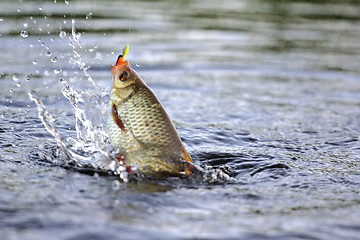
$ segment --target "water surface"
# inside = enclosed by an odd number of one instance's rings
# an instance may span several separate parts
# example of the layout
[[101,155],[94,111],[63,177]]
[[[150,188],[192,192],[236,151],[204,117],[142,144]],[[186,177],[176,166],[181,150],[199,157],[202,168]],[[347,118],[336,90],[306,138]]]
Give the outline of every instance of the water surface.
[[[358,1],[267,1],[263,0],[225,1],[206,0],[188,1],[60,1],[1,1],[0,6],[0,84],[0,230],[3,239],[137,239],[146,237],[152,239],[206,238],[215,239],[358,239],[360,232],[360,174],[359,170],[360,94],[360,9]],[[90,67],[87,71],[97,85],[108,90],[111,83],[110,68],[125,44],[130,44],[129,61],[162,101],[173,120],[189,152],[199,165],[212,167],[216,171],[205,179],[176,179],[121,182],[118,176],[65,164],[56,158],[57,145],[55,139],[43,127],[35,104],[28,98],[28,91],[35,90],[54,119],[54,124],[63,137],[76,137],[74,110],[61,91],[61,79],[80,91],[94,88],[81,68]],[[73,20],[82,48],[76,46],[77,58],[70,40]],[[226,180],[215,174],[227,174],[232,180]]]

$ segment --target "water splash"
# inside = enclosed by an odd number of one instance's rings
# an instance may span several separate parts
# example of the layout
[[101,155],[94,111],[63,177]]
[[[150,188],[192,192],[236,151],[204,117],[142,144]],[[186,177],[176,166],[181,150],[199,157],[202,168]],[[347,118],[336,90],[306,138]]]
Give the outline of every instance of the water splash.
[[89,91],[79,91],[72,88],[64,81],[63,84],[62,93],[69,101],[75,110],[77,138],[80,139],[86,143],[91,142],[98,146],[104,143],[109,143],[108,138],[109,139],[105,124],[106,120],[107,104],[108,93],[103,91],[100,95],[96,93]]
[[[48,112],[40,99],[34,91],[29,92],[29,97],[36,104],[38,111],[38,115],[46,130],[53,135],[59,147],[58,154],[52,161],[61,165],[69,164],[81,168],[90,168],[117,175],[125,182],[129,180],[129,176],[126,168],[121,161],[116,161],[119,154],[118,150],[114,149],[110,143],[109,137],[106,124],[107,120],[108,90],[99,87],[94,81],[88,72],[89,67],[82,59],[79,49],[82,49],[81,40],[81,34],[76,32],[75,27],[75,20],[72,20],[72,27],[71,36],[69,36],[69,44],[72,49],[73,55],[70,59],[70,63],[82,70],[88,81],[92,83],[93,88],[85,90],[78,90],[69,85],[67,81],[62,78],[59,80],[63,85],[61,92],[73,107],[75,115],[75,122],[76,138],[68,137],[63,138],[54,125],[54,119]],[[232,180],[224,171],[198,167],[201,179],[207,182],[228,182]],[[60,59],[56,56],[50,59],[52,63],[56,63]],[[57,74],[61,72],[61,69],[55,69],[53,73]],[[136,171],[136,166],[131,166],[132,170]],[[51,57],[51,53],[49,50],[46,55]],[[58,35],[63,39],[63,34]],[[38,42],[43,42],[40,38]]]
[[75,21],[76,20],[72,19],[72,34],[69,38],[70,42],[69,44],[72,48],[73,54],[74,54],[73,57],[70,57],[70,63],[74,64],[80,68],[84,73],[87,78],[92,84],[96,89],[100,90],[102,89],[98,86],[96,84],[88,72],[88,71],[90,67],[86,65],[86,64],[82,59],[80,54],[78,53],[77,48],[77,47],[82,48],[82,46],[80,40],[81,35],[80,33],[76,33],[75,25]]
[[81,94],[68,86],[64,85],[63,91],[74,106],[80,106],[75,108],[77,117],[77,131],[79,134],[76,139],[70,137],[66,138],[63,138],[54,125],[54,118],[49,113],[34,90],[28,93],[30,99],[36,104],[38,111],[38,115],[45,128],[55,139],[59,148],[58,154],[55,159],[50,160],[55,164],[59,164],[64,165],[69,164],[77,167],[84,168],[88,167],[105,172],[110,172],[115,175],[118,175],[124,182],[128,182],[128,174],[125,167],[116,160],[117,152],[109,143],[107,137],[102,137],[105,131],[104,129],[97,129],[87,117],[80,105]]
[[[53,163],[58,163],[62,165],[70,164],[82,168],[90,168],[117,175],[124,181],[128,181],[128,174],[125,167],[117,161],[118,152],[111,146],[107,132],[106,125],[108,91],[97,86],[87,71],[89,68],[83,60],[77,50],[78,48],[82,48],[80,40],[81,34],[75,32],[75,22],[73,19],[72,24],[72,34],[69,38],[69,43],[72,48],[74,56],[70,58],[70,62],[80,68],[84,73],[87,78],[92,84],[94,88],[87,90],[77,90],[71,87],[64,79],[59,80],[63,85],[61,92],[68,100],[72,106],[75,112],[75,126],[77,138],[67,137],[63,138],[55,126],[53,118],[46,109],[41,100],[34,90],[28,93],[31,100],[36,104],[38,111],[38,115],[45,128],[55,139],[59,148],[58,155],[53,159]],[[53,57],[50,62],[57,63],[58,57]],[[61,72],[61,69],[54,69],[55,74]],[[47,56],[51,56],[50,51],[48,51]]]
[[35,91],[32,91],[28,93],[30,100],[34,101],[37,107],[38,111],[38,116],[39,118],[42,122],[45,128],[55,139],[57,143],[61,149],[66,149],[67,146],[59,133],[56,129],[53,123],[54,123],[54,119],[48,112],[40,99],[37,95]]

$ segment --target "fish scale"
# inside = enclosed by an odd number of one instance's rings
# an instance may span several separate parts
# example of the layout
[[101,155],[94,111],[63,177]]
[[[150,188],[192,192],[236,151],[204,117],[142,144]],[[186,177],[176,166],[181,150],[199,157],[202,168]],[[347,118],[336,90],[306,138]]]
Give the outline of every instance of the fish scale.
[[[176,144],[171,135],[172,131],[172,130],[165,121],[165,113],[161,105],[149,89],[144,87],[140,87],[131,98],[124,102],[122,109],[119,114],[121,119],[125,122],[125,124],[133,134],[136,139],[141,143],[145,145],[156,145],[161,143],[161,145],[168,147],[172,150],[181,145],[179,140]],[[127,111],[123,110],[127,109]]]

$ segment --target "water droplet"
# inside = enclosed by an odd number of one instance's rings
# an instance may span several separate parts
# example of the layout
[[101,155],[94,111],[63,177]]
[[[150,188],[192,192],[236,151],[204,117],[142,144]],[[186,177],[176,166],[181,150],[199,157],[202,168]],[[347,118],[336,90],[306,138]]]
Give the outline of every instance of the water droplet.
[[46,56],[50,57],[52,54],[50,51],[47,51],[46,54]]
[[54,73],[57,74],[61,73],[62,70],[60,69],[56,69],[55,68]]
[[23,25],[25,29],[26,28],[28,27],[28,23],[24,23]]
[[136,64],[136,67],[140,67],[140,65],[138,64]]
[[32,48],[34,47],[33,44],[30,44],[29,47]]
[[102,59],[102,54],[98,53],[96,53],[95,59],[103,60]]
[[29,82],[32,76],[32,74],[29,74],[26,79],[26,82]]
[[54,40],[54,38],[51,38],[52,43]]
[[92,15],[92,12],[90,12],[86,15],[86,19],[91,19]]
[[19,81],[16,85],[18,88],[21,87],[21,83]]
[[41,12],[43,10],[40,6],[39,9]]
[[88,49],[89,52],[94,52],[96,50],[93,48]]
[[68,4],[70,3],[66,0],[65,0],[65,4],[69,5]]
[[21,10],[19,9],[17,9],[17,12],[21,12]]
[[24,30],[22,30],[20,34],[20,36],[24,38],[28,37],[28,32]]
[[35,60],[31,63],[33,63],[33,65],[37,65],[37,61]]
[[13,89],[10,89],[9,92],[12,93],[13,93]]
[[66,36],[66,32],[64,31],[60,31],[59,35],[62,39],[63,38]]
[[19,79],[19,75],[18,74],[14,74],[12,77],[12,78],[14,81],[18,81]]
[[115,179],[112,183],[112,188],[115,192],[116,191],[120,190],[121,186],[121,185],[120,181],[116,180]]
[[41,46],[45,46],[45,43],[43,42],[42,41]]
[[38,28],[41,33],[42,29],[42,28],[40,27]]
[[4,20],[4,19],[0,17],[0,22],[3,22]]
[[55,57],[52,58],[51,61],[52,62],[54,63],[58,61],[59,59],[59,58],[55,56]]

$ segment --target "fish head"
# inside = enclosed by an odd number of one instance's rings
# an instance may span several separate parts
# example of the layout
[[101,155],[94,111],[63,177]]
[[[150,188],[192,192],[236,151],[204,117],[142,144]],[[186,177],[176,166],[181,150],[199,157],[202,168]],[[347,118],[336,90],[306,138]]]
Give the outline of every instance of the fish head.
[[129,62],[125,60],[125,56],[126,56],[128,49],[128,45],[124,50],[122,55],[119,55],[115,66],[111,66],[113,77],[112,92],[119,97],[123,99],[130,95],[134,90],[137,86],[145,85],[145,84],[131,66]]
[[127,61],[123,60],[123,59],[122,55],[120,55],[116,65],[111,67],[112,72],[113,76],[113,81],[112,88],[115,90],[125,89],[131,86],[136,84],[137,80],[138,77],[136,73],[131,67],[130,63]]

